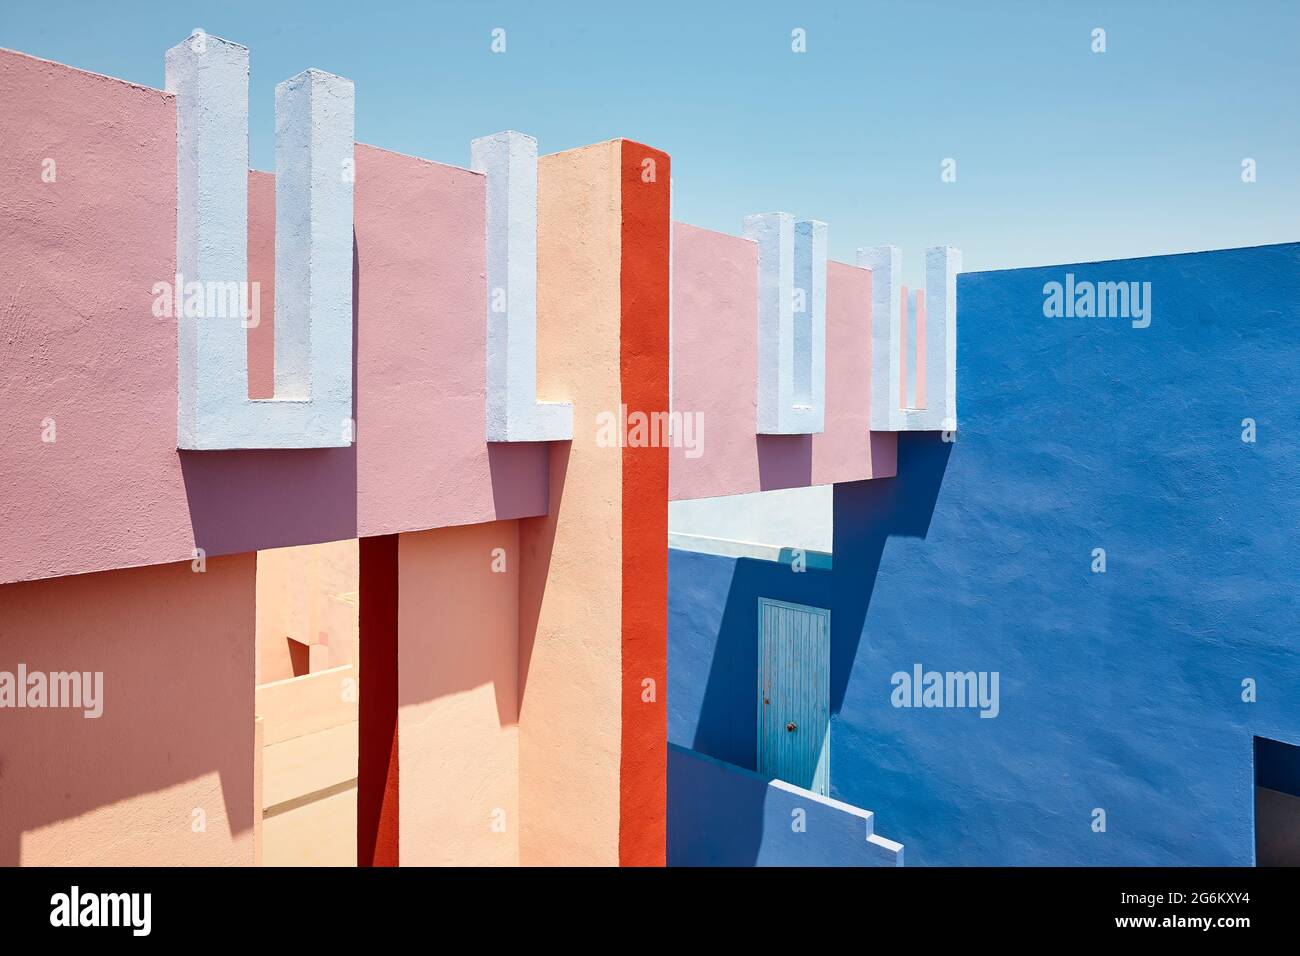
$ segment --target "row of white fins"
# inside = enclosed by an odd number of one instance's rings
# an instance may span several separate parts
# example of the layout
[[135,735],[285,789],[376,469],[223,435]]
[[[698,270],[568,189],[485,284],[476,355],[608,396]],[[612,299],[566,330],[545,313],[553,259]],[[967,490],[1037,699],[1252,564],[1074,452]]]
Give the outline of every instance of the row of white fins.
[[[355,100],[351,81],[309,69],[276,87],[275,398],[249,400],[246,330],[239,322],[211,322],[178,309],[178,447],[185,449],[340,447],[352,442],[353,157]],[[247,279],[248,49],[225,40],[196,33],[166,54],[166,89],[177,98],[178,198],[177,270],[184,284],[227,286]],[[573,438],[572,405],[536,402],[537,141],[526,134],[508,131],[472,141],[471,164],[487,181],[487,440],[492,441],[553,441]],[[745,218],[744,235],[758,244],[759,434],[812,434],[825,430],[827,224],[772,212]],[[873,271],[871,429],[883,431],[955,429],[956,274],[962,269],[959,251],[942,246],[926,251],[926,293],[903,298],[900,250],[887,246],[858,251],[858,264]]]

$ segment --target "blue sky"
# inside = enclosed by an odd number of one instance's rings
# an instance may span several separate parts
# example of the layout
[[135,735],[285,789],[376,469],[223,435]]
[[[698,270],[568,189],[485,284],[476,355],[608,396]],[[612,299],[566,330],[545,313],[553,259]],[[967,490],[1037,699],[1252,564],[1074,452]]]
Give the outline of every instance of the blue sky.
[[[945,242],[962,248],[968,271],[1300,240],[1300,2],[1202,3],[1185,0],[941,2],[531,2],[299,2],[117,3],[2,0],[0,46],[161,88],[164,51],[197,27],[251,47],[251,156],[254,168],[273,169],[273,85],[308,66],[339,73],[356,82],[358,140],[447,163],[467,165],[470,138],[510,127],[537,135],[544,153],[624,135],[666,150],[674,159],[675,218],[735,234],[747,213],[780,209],[828,221],[832,257],[852,262],[856,247],[891,242],[904,248],[906,278],[917,281],[923,247]],[[941,183],[940,165],[947,156],[956,159],[957,182]],[[1241,183],[1241,160],[1256,159],[1258,182]],[[507,53],[490,52],[491,30],[506,29]],[[1107,53],[1090,51],[1092,28],[1106,29]],[[791,29],[806,30],[807,53],[791,52]]]

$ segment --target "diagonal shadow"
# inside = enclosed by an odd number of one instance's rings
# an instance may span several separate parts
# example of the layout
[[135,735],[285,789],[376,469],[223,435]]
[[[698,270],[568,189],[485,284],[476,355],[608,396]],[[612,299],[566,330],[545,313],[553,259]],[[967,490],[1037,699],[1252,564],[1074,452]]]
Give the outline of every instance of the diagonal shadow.
[[[763,597],[831,610],[831,713],[836,716],[842,708],[851,671],[861,644],[866,616],[874,592],[884,550],[891,537],[926,537],[953,446],[937,433],[900,434],[896,477],[835,485],[832,567],[795,571],[789,563],[745,558],[735,559],[710,663],[691,749],[750,770],[757,770],[758,598]],[[763,842],[763,806],[759,804],[727,806],[730,858],[755,863]]]
[[789,564],[746,558],[736,559],[716,641],[692,749],[748,769],[756,769],[757,711],[758,597],[831,609],[831,711],[840,712],[851,672],[863,635],[863,626],[874,591],[884,550],[890,537],[926,537],[953,445],[936,433],[900,434],[897,477],[836,484],[834,500],[833,564],[830,571],[812,568],[796,573]]

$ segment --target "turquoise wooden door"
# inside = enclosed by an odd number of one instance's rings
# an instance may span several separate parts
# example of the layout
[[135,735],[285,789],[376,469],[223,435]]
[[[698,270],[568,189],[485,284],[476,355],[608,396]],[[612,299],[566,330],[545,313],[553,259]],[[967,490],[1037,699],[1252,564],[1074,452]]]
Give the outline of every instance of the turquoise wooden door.
[[758,771],[823,795],[829,795],[830,610],[760,598],[758,612],[759,633],[758,680]]

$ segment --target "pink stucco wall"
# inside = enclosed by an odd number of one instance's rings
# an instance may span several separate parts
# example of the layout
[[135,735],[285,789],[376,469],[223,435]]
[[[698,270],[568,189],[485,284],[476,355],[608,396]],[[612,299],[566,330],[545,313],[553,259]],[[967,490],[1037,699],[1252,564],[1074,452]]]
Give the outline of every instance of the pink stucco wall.
[[467,170],[359,145],[356,150],[356,241],[358,412],[357,483],[360,535],[373,535],[542,514],[546,507],[547,447],[543,444],[487,444],[486,439],[486,327],[485,176]]
[[0,585],[0,671],[14,673],[21,662],[32,672],[103,671],[103,713],[89,720],[78,709],[0,709],[0,865],[249,865],[253,862],[254,678],[254,554],[208,560],[203,574],[184,563],[113,571],[54,580]]
[[810,484],[819,485],[877,477],[890,477],[896,474],[897,434],[870,431],[870,396],[872,363],[871,318],[872,273],[868,270],[830,260],[827,278],[826,430],[811,440],[812,467]]
[[871,363],[871,271],[835,262],[828,263],[826,348],[827,366],[825,432],[811,436],[764,436],[756,434],[757,370],[757,246],[752,241],[679,223],[673,223],[673,411],[677,413],[702,415],[703,453],[692,459],[684,447],[671,450],[670,497],[676,499],[708,497],[894,475],[896,462],[896,436],[869,430]]
[[248,329],[248,397],[260,399],[272,398],[275,392],[274,379],[275,201],[275,175],[267,172],[249,171],[248,224],[248,257],[250,281],[255,280],[260,284],[259,307],[259,322]]
[[[547,457],[542,445],[488,445],[484,439],[485,347],[484,178],[474,172],[359,145],[356,150],[354,287],[356,445],[343,449],[179,453],[175,447],[176,361],[174,324],[151,314],[153,283],[173,279],[175,263],[175,103],[170,94],[0,50],[0,202],[10,213],[10,228],[0,235],[0,318],[5,332],[0,371],[0,485],[14,491],[0,498],[0,583],[186,559],[197,545],[213,555],[542,514],[546,507]],[[833,262],[828,269],[827,430],[818,436],[756,436],[756,255],[752,242],[676,223],[674,227],[674,409],[704,416],[704,455],[672,449],[671,498],[699,497],[893,475],[895,438],[866,429],[870,373],[870,272]],[[250,174],[250,279],[262,282],[262,328],[250,332],[250,390],[265,396],[272,371],[274,180],[269,173]],[[54,182],[41,180],[45,158],[57,163]],[[56,441],[40,440],[52,419]]]
[[[10,218],[0,237],[0,327],[4,331],[0,370],[0,488],[0,583],[187,559],[196,545],[212,555],[537,514],[545,510],[546,449],[531,445],[489,450],[484,429],[485,311],[483,178],[471,172],[361,146],[357,147],[355,278],[357,444],[347,449],[178,453],[176,446],[176,344],[174,323],[151,315],[152,284],[175,277],[175,99],[166,93],[0,50],[0,203]],[[271,176],[254,173],[250,198],[250,279],[263,282],[263,321],[271,317],[273,192]],[[253,388],[263,390],[266,381],[266,334],[254,335]],[[57,162],[55,182],[41,181],[44,158]],[[55,420],[56,442],[41,442],[45,419]]]
[[[0,557],[0,582],[183,559],[192,547],[180,462],[175,448],[176,376],[175,326],[151,315],[151,285],[175,273],[175,104],[168,94],[0,50],[0,206],[6,210],[6,227],[0,233],[0,409]],[[56,442],[42,443],[42,421],[55,420]],[[42,160],[55,160],[56,182],[42,182]]]

